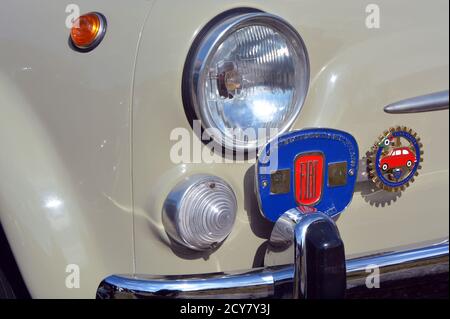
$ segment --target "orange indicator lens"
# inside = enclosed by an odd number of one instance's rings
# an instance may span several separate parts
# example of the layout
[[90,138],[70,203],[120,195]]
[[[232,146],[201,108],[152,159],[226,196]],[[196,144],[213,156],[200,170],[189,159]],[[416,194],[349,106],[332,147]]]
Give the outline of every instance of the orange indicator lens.
[[97,39],[100,37],[103,30],[102,18],[99,14],[95,13],[87,13],[89,14],[82,15],[77,19],[75,20],[71,30],[70,36],[73,44],[78,48],[85,49],[90,47],[97,43]]

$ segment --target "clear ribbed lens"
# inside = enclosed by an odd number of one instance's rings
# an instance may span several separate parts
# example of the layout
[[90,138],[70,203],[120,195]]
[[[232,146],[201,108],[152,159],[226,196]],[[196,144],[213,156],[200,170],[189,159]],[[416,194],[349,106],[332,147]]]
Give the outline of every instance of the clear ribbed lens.
[[[206,175],[197,175],[191,177],[177,186],[175,190],[169,196],[166,206],[165,214],[169,214],[169,218],[165,218],[166,229],[173,239],[186,246],[192,249],[199,250],[206,250],[214,247],[225,239],[230,234],[236,218],[237,202],[233,191],[227,183],[218,177]],[[167,219],[173,224],[167,226]],[[171,229],[175,230],[175,234],[169,230]],[[171,196],[179,196],[176,198],[171,198]]]
[[[231,18],[219,24],[208,33],[198,50],[192,75],[192,81],[199,81],[195,85],[193,102],[198,116],[202,119],[204,126],[217,128],[222,132],[225,145],[234,149],[253,148],[266,141],[266,134],[275,128],[280,133],[288,129],[298,114],[305,98],[309,82],[309,65],[306,50],[300,37],[293,28],[278,18],[268,14],[256,13]],[[199,66],[197,61],[202,61],[203,65]]]

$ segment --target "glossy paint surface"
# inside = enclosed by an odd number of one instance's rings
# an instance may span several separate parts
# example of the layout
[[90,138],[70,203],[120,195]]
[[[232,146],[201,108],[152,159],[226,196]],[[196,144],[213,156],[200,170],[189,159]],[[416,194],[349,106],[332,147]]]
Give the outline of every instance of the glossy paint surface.
[[[68,45],[70,30],[65,26],[67,1],[1,1],[0,7],[0,219],[31,295],[36,298],[94,298],[98,283],[107,275],[118,272],[133,272],[133,239],[130,150],[130,120],[132,77],[138,39],[150,2],[133,0],[133,5],[117,1],[110,7],[108,1],[77,1],[82,12],[101,11],[109,21],[109,29],[102,43],[93,51],[85,54],[73,51]],[[79,289],[72,276],[79,273]]]
[[[177,127],[192,131],[183,108],[180,86],[185,59],[194,38],[204,25],[219,13],[238,7],[251,7],[281,16],[294,26],[305,41],[311,62],[311,85],[305,104],[292,130],[313,127],[328,127],[350,132],[358,141],[361,157],[366,153],[384,130],[396,125],[405,125],[414,129],[421,136],[425,151],[423,169],[413,185],[403,193],[388,193],[377,189],[371,182],[359,183],[350,206],[337,222],[349,256],[358,256],[374,251],[385,251],[395,247],[448,237],[448,111],[401,115],[391,115],[384,112],[384,106],[406,98],[448,89],[448,2],[379,1],[380,11],[380,29],[367,29],[366,24],[366,3],[358,1],[156,1],[144,29],[136,67],[133,118],[133,177],[136,241],[136,269],[138,273],[165,274],[196,273],[245,269],[260,264],[265,243],[273,225],[262,219],[254,193],[254,164],[195,163],[196,155],[191,151],[191,163],[173,163],[170,158],[171,147],[181,139],[175,135],[174,140],[170,140],[172,130]],[[195,173],[215,174],[226,180],[236,191],[238,210],[235,228],[222,246],[209,254],[197,254],[177,250],[170,242],[161,223],[161,210],[165,198],[175,184],[186,176]],[[196,135],[189,134],[192,143],[201,143]]]
[[[108,275],[133,272],[156,275],[184,274],[245,269],[260,265],[265,253],[264,247],[273,225],[261,217],[254,193],[254,164],[196,163],[195,153],[190,154],[194,163],[172,163],[169,154],[175,142],[169,138],[176,127],[192,132],[182,104],[181,81],[185,59],[195,36],[204,25],[219,13],[238,7],[251,7],[281,16],[294,26],[305,41],[311,61],[311,85],[304,107],[292,129],[311,127],[329,127],[349,132],[357,141],[362,155],[384,130],[394,125],[406,125],[418,132],[424,145],[424,162],[420,177],[401,195],[381,192],[368,182],[357,185],[352,204],[337,222],[349,257],[448,237],[448,169],[448,111],[395,115],[384,113],[384,106],[403,99],[449,89],[448,1],[378,1],[381,11],[381,29],[368,29],[365,24],[366,4],[358,0],[341,1],[289,0],[250,1],[200,0],[77,1],[82,12],[102,12],[108,20],[108,30],[102,42],[94,51],[82,55],[68,48],[69,29],[65,27],[67,1],[3,0],[0,7],[0,219],[32,297],[94,298],[97,285]],[[182,178],[195,173],[214,174],[226,180],[235,190],[238,206],[236,225],[224,244],[208,254],[179,251],[170,242],[161,221],[162,206],[168,193]],[[67,268],[70,263],[80,266],[80,288],[66,288]],[[192,143],[201,144],[198,138],[189,134]]]

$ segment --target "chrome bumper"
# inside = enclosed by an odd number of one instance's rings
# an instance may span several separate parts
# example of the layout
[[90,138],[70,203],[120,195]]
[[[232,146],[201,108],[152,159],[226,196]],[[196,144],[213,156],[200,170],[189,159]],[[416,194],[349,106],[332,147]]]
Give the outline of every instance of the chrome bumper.
[[[234,299],[239,298],[293,298],[294,274],[295,270],[293,265],[259,268],[240,272],[193,275],[172,276],[126,275],[113,275],[102,281],[97,291],[97,298],[103,299],[116,298],[226,298]],[[360,287],[366,287],[366,280],[374,266],[378,267],[380,275],[380,286],[392,281],[421,277],[428,275],[445,273],[449,271],[449,241],[442,243],[411,250],[393,252],[346,260],[347,280],[347,291]]]

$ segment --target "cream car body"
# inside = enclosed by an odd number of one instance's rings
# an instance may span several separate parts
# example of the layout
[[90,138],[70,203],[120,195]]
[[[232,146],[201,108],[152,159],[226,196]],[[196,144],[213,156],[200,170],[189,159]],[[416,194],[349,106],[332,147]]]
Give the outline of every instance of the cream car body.
[[[68,1],[6,1],[0,3],[0,219],[27,287],[33,297],[94,298],[99,282],[108,275],[117,273],[182,274],[248,269],[258,263],[262,246],[270,234],[272,225],[260,216],[253,188],[253,166],[249,163],[227,164],[176,164],[170,160],[170,151],[175,142],[169,138],[173,128],[191,129],[184,112],[181,91],[182,72],[188,51],[197,33],[210,20],[226,10],[242,7],[254,8],[280,16],[294,26],[301,35],[309,52],[311,67],[310,88],[305,104],[292,129],[311,127],[331,127],[349,132],[357,139],[361,156],[369,149],[383,130],[396,125],[406,125],[418,132],[424,145],[425,159],[419,178],[404,193],[394,194],[376,190],[371,182],[358,183],[351,205],[337,221],[349,257],[449,238],[448,111],[395,115],[384,112],[384,106],[403,99],[448,89],[449,70],[448,17],[448,1],[377,1],[380,8],[380,28],[371,29],[366,26],[366,3],[357,0],[344,2],[303,0],[245,1],[164,1],[160,0],[108,1],[76,1],[82,12],[99,11],[108,19],[108,30],[102,43],[93,51],[85,54],[73,51],[68,45],[69,30],[65,25]],[[236,192],[238,207],[236,224],[230,236],[219,249],[208,255],[182,255],[172,250],[161,221],[162,204],[176,182],[193,173],[211,173],[225,179]],[[67,266],[72,264],[80,266],[80,288],[66,287]]]

